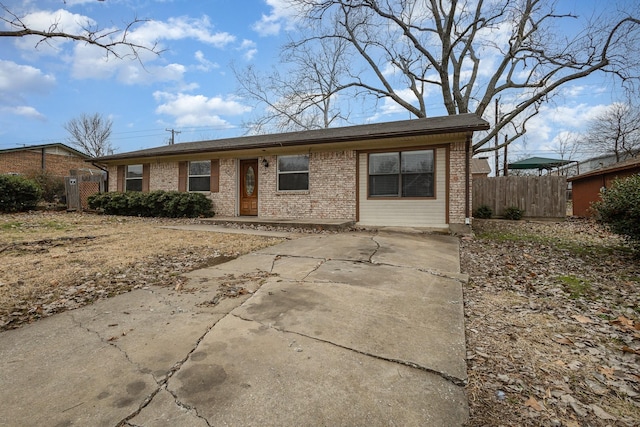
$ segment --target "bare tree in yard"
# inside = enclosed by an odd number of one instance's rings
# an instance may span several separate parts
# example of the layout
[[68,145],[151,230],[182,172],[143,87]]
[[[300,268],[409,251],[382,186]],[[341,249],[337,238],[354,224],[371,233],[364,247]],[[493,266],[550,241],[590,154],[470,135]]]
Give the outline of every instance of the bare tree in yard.
[[261,73],[253,65],[241,70],[233,69],[239,85],[238,94],[246,99],[250,99],[265,108],[264,114],[245,124],[250,133],[259,134],[274,131],[278,132],[327,128],[336,122],[348,120],[348,108],[338,108],[335,101],[341,91],[345,89],[339,81],[347,75],[349,64],[345,56],[347,45],[345,40],[336,38],[322,40],[314,45],[289,46],[282,53],[283,68],[273,70],[270,74]]
[[[547,0],[510,0],[501,2],[440,0],[288,0],[299,12],[300,25],[312,32],[313,36],[304,36],[289,45],[289,49],[337,40],[348,44],[344,54],[350,63],[363,64],[363,68],[340,74],[340,80],[333,86],[339,93],[356,91],[378,100],[391,100],[415,117],[426,117],[442,110],[451,115],[462,113],[491,114],[492,101],[499,99],[507,113],[500,116],[497,125],[475,142],[473,148],[474,154],[497,149],[489,144],[496,134],[509,127],[509,138],[496,148],[501,148],[524,134],[528,120],[539,111],[540,106],[567,84],[597,72],[604,72],[616,77],[628,88],[633,88],[640,78],[640,64],[637,60],[640,48],[640,8],[637,2],[626,2],[626,12],[615,12],[611,6],[602,14],[583,21],[569,10],[562,10],[564,3]],[[581,26],[574,32],[567,34],[572,25]]]
[[55,39],[66,39],[84,43],[104,49],[107,57],[112,56],[119,59],[128,58],[140,60],[140,53],[146,51],[155,54],[161,53],[156,44],[150,45],[143,45],[131,40],[129,36],[134,27],[148,20],[135,19],[125,24],[123,28],[117,28],[101,29],[88,19],[79,32],[65,32],[60,22],[53,22],[47,29],[31,27],[24,18],[4,3],[0,1],[0,22],[4,23],[6,30],[0,30],[0,37],[10,37],[17,38],[31,36],[38,40],[35,44],[36,47],[43,43],[47,43]]
[[99,157],[112,154],[114,150],[109,140],[112,129],[112,120],[103,118],[100,114],[96,113],[92,115],[83,114],[79,117],[71,120],[64,125],[65,129],[70,133],[69,143],[75,146],[84,152],[94,157]]
[[619,103],[614,103],[604,112],[597,116],[589,123],[588,130],[585,136],[585,144],[600,154],[614,154],[618,163],[623,156],[637,156],[640,150],[640,107],[629,104]]

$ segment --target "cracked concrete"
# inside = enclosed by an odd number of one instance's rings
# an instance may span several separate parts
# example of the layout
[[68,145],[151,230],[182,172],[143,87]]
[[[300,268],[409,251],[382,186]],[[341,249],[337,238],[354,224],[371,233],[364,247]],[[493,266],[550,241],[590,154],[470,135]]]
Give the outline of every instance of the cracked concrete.
[[[0,426],[26,425],[185,426],[243,425],[409,425],[460,426],[469,418],[463,387],[466,381],[462,286],[467,277],[460,273],[457,239],[446,236],[382,232],[338,234],[302,237],[250,254],[220,265],[188,273],[187,293],[161,288],[138,290],[0,334]],[[223,282],[241,283],[250,293],[212,305],[204,303],[214,298]]]

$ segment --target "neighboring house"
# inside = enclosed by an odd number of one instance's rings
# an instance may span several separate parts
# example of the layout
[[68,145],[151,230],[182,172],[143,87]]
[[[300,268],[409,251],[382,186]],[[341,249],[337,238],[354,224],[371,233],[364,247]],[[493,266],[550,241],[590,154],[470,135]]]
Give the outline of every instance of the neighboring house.
[[61,177],[69,176],[71,170],[78,170],[87,169],[89,166],[86,161],[92,158],[81,152],[60,143],[53,143],[51,144],[39,145],[8,149],[0,150],[0,174],[11,174],[28,175],[45,171],[54,176]]
[[482,157],[480,158],[475,158],[471,159],[471,173],[473,179],[484,178],[488,177],[491,172],[491,168],[488,161],[488,157]]
[[[567,176],[574,176],[587,173],[616,164],[616,156],[613,154],[606,154],[584,160],[573,162],[565,166],[558,168],[560,174]],[[640,155],[640,152],[636,152],[632,153],[621,153],[620,158],[621,162]]]
[[593,202],[600,200],[600,192],[602,188],[608,188],[614,180],[623,178],[640,173],[640,157],[635,157],[612,165],[608,167],[595,170],[568,178],[568,181],[572,184],[573,210],[573,215],[581,217],[587,217],[591,216],[590,207]]
[[345,219],[369,226],[398,226],[445,227],[449,224],[468,222],[471,215],[470,161],[472,132],[490,128],[488,122],[473,114],[460,115],[346,127],[185,143],[101,157],[94,160],[107,166],[109,173],[109,191],[138,191],[171,190],[202,192],[212,199],[216,216],[258,216],[262,218],[311,219]]

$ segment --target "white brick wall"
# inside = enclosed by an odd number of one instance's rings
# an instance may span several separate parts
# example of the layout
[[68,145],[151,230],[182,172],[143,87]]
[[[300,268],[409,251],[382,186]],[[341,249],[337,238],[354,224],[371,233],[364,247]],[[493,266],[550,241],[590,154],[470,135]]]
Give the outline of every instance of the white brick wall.
[[[450,154],[450,169],[449,220],[449,224],[464,224],[465,220],[465,184],[464,180],[465,172],[465,142],[451,143]],[[469,206],[471,206],[471,190],[469,190]],[[471,189],[471,182],[469,177],[469,189]]]
[[178,162],[165,162],[159,163],[150,163],[149,186],[150,191],[158,190],[171,191],[176,191],[178,188]]
[[209,196],[213,202],[213,209],[216,215],[221,216],[236,216],[237,196],[238,192],[236,182],[238,175],[236,159],[220,159],[219,192],[210,194]]
[[353,150],[335,152],[311,153],[309,159],[309,190],[304,192],[277,192],[277,160],[275,156],[266,157],[270,165],[267,169],[259,165],[260,174],[259,203],[259,216],[277,218],[309,218],[332,219],[345,219],[356,220],[356,156]]

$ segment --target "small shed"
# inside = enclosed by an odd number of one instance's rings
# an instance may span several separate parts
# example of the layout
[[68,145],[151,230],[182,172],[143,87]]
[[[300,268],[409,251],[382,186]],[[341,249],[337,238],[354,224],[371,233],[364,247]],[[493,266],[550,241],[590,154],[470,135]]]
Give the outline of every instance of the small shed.
[[573,201],[573,216],[586,217],[591,216],[590,207],[593,202],[600,200],[600,195],[601,189],[610,187],[612,183],[615,179],[620,179],[640,173],[640,157],[635,157],[615,164],[609,167],[600,169],[583,174],[568,178],[568,181],[572,183]]
[[480,158],[471,158],[471,169],[472,179],[486,178],[491,173],[491,169],[488,160],[485,156]]

